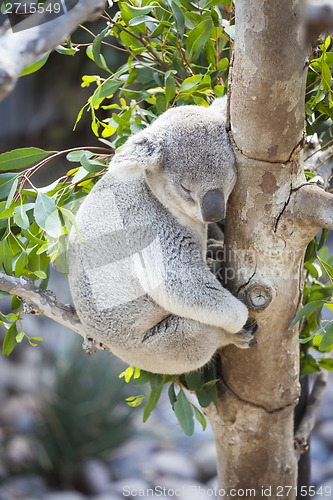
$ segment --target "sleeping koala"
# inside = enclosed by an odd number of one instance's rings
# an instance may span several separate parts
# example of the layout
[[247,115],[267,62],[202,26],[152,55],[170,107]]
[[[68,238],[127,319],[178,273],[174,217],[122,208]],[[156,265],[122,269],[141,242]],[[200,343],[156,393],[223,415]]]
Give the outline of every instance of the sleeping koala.
[[209,361],[218,348],[231,343],[243,349],[255,344],[253,337],[257,327],[255,322],[246,323],[249,314],[246,306],[221,285],[206,263],[207,225],[225,217],[227,199],[234,186],[236,178],[235,160],[225,127],[225,99],[218,99],[208,108],[190,105],[168,110],[151,125],[128,139],[121,151],[114,156],[108,171],[87,196],[77,214],[77,223],[84,243],[79,243],[75,231],[71,232],[68,249],[69,281],[75,307],[89,339],[104,345],[116,355],[128,363],[151,372],[166,374],[179,374],[200,368]]

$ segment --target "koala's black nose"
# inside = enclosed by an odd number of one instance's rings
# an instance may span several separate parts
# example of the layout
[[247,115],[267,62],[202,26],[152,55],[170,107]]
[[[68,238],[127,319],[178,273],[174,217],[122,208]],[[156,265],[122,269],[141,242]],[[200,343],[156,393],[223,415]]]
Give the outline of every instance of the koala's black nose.
[[218,190],[212,190],[207,192],[204,196],[202,200],[202,209],[201,207],[203,220],[206,223],[219,221],[225,217],[225,202],[223,194]]

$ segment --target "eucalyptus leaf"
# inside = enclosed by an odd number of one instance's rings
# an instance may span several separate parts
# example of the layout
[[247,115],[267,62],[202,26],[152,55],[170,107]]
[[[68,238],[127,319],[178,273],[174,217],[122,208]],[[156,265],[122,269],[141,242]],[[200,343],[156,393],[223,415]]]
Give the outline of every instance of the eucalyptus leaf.
[[201,50],[203,45],[208,41],[210,37],[212,32],[213,24],[211,17],[205,19],[194,28],[189,34],[187,38],[186,45],[191,57],[197,54]]
[[[16,181],[18,174],[12,173],[3,173],[5,174],[0,174],[0,200],[7,197],[11,191],[13,185]],[[0,168],[1,170],[1,165]]]
[[332,347],[333,343],[333,324],[331,324],[326,331],[320,343],[319,348],[320,351],[324,351]]
[[323,300],[319,300],[308,303],[304,306],[298,313],[292,322],[289,328],[289,329],[293,328],[298,321],[305,316],[317,311],[321,310],[324,305],[327,302]]
[[56,238],[61,235],[61,223],[59,217],[57,208],[54,202],[51,198],[40,192],[39,191],[37,198],[34,210],[34,216],[37,223],[45,232],[51,236]]
[[22,229],[28,229],[30,224],[29,221],[29,219],[22,204],[21,204],[18,210],[16,212],[15,210],[14,218],[14,222]]
[[163,386],[163,382],[161,385],[151,391],[150,395],[145,407],[143,415],[143,422],[146,422],[154,408],[155,408],[161,394],[161,393]]
[[50,51],[40,57],[32,64],[28,66],[21,72],[20,77],[28,75],[37,71],[43,66],[44,66],[47,61],[50,54]]
[[191,436],[194,431],[194,423],[192,406],[186,397],[183,390],[181,389],[177,396],[176,402],[174,403],[173,408],[178,421],[181,428],[186,435]]
[[17,331],[16,323],[15,321],[9,328],[6,334],[3,344],[2,348],[2,352],[4,356],[9,356],[13,350],[17,343],[16,337],[18,332]]
[[0,170],[15,170],[24,168],[31,165],[38,161],[40,161],[53,153],[39,148],[33,147],[28,148],[21,148],[0,154]]

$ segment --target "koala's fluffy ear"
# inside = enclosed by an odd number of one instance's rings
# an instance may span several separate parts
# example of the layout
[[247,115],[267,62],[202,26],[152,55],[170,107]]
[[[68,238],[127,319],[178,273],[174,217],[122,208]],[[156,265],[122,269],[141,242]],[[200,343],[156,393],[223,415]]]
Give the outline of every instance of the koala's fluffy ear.
[[160,165],[163,160],[163,145],[164,143],[163,138],[144,130],[127,139],[128,140],[122,148],[120,152],[115,154],[110,165],[111,172],[119,179],[127,179],[139,176],[141,174],[146,170],[152,170]]
[[227,96],[225,96],[221,98],[216,98],[210,107],[213,111],[223,115],[224,119],[226,117],[227,101]]

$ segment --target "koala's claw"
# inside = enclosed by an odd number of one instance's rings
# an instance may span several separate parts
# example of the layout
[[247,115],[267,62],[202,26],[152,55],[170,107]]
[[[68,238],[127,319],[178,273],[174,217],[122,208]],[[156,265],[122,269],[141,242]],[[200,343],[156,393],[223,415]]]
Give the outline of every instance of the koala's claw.
[[237,339],[233,343],[238,347],[244,349],[257,345],[257,341],[253,339],[253,337],[256,333],[258,329],[257,321],[253,320],[248,320],[240,332],[236,334]]
[[254,336],[258,329],[258,325],[256,321],[254,320],[248,320],[244,326],[242,330],[250,333]]

